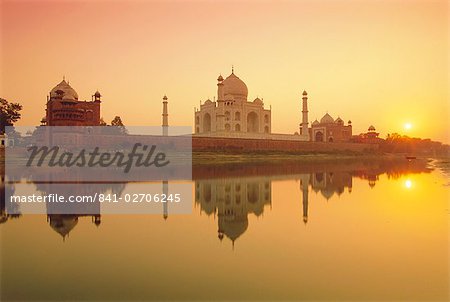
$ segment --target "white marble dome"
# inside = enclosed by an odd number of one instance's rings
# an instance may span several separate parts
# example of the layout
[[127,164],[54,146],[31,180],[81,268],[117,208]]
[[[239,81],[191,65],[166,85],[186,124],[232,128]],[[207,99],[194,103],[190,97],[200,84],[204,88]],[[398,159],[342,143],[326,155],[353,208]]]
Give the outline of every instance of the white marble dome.
[[242,98],[246,100],[247,99],[248,91],[246,84],[233,73],[231,75],[226,78],[223,82],[223,86],[224,96],[231,95],[235,98]]

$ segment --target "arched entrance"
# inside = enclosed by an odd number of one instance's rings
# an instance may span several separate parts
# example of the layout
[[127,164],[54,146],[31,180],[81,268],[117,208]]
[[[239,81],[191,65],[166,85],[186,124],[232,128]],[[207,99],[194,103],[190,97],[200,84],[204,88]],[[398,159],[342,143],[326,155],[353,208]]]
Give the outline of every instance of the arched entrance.
[[259,200],[259,189],[258,184],[257,184],[251,183],[253,184],[247,184],[247,201],[253,204],[258,202]]
[[210,132],[211,130],[211,117],[209,113],[206,113],[203,118],[203,132]]
[[247,132],[259,133],[259,122],[258,115],[254,112],[250,112],[247,116]]
[[316,132],[315,137],[315,141],[319,142],[323,142],[324,138],[324,136],[322,132],[321,131],[317,131],[319,132]]

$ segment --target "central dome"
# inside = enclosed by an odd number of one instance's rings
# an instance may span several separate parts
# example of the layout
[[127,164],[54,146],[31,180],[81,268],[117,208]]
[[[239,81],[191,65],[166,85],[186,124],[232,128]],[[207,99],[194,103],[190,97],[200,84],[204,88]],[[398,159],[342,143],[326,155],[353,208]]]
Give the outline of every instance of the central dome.
[[63,80],[50,91],[50,97],[53,98],[59,98],[64,100],[68,100],[77,101],[78,99],[78,95],[74,89],[63,79]]
[[226,78],[223,82],[223,86],[224,96],[231,95],[235,98],[247,99],[248,91],[246,84],[233,73],[231,75]]

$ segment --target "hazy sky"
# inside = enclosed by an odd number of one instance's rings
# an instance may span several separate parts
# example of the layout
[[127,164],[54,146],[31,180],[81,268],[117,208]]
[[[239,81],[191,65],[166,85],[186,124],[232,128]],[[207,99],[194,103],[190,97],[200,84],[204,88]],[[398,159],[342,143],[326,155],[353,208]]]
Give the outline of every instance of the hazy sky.
[[[1,0],[1,60],[0,97],[23,103],[23,118],[17,125],[37,125],[45,113],[46,95],[65,75],[82,100],[87,99],[98,89],[103,94],[102,115],[108,123],[115,115],[120,115],[126,125],[161,125],[162,95],[169,96],[169,120],[171,125],[193,125],[193,109],[199,102],[216,96],[216,79],[219,74],[229,76],[233,64],[236,73],[248,85],[250,101],[259,96],[267,106],[272,105],[272,131],[278,133],[291,133],[298,131],[301,115],[300,98],[304,88],[309,93],[310,122],[326,113],[353,122],[354,134],[365,131],[372,123],[384,138],[387,132],[397,132],[449,142],[448,61],[448,1],[369,1],[330,0],[326,1],[67,1],[5,1]],[[405,122],[414,126],[408,131],[404,129]]]

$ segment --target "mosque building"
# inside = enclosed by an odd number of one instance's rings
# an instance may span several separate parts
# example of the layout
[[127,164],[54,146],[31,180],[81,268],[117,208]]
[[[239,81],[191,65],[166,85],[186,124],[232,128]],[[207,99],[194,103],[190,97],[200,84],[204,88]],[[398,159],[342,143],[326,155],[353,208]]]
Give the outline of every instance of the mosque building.
[[311,141],[320,142],[347,142],[351,140],[352,136],[352,124],[350,120],[348,121],[347,125],[344,125],[344,121],[339,117],[335,120],[327,113],[321,118],[320,122],[316,119],[312,124],[310,130],[309,128],[310,133]]
[[47,97],[46,110],[46,116],[41,121],[41,125],[56,126],[100,126],[100,117],[101,95],[97,90],[92,97],[91,101],[79,101],[77,92],[64,79],[52,89]]

